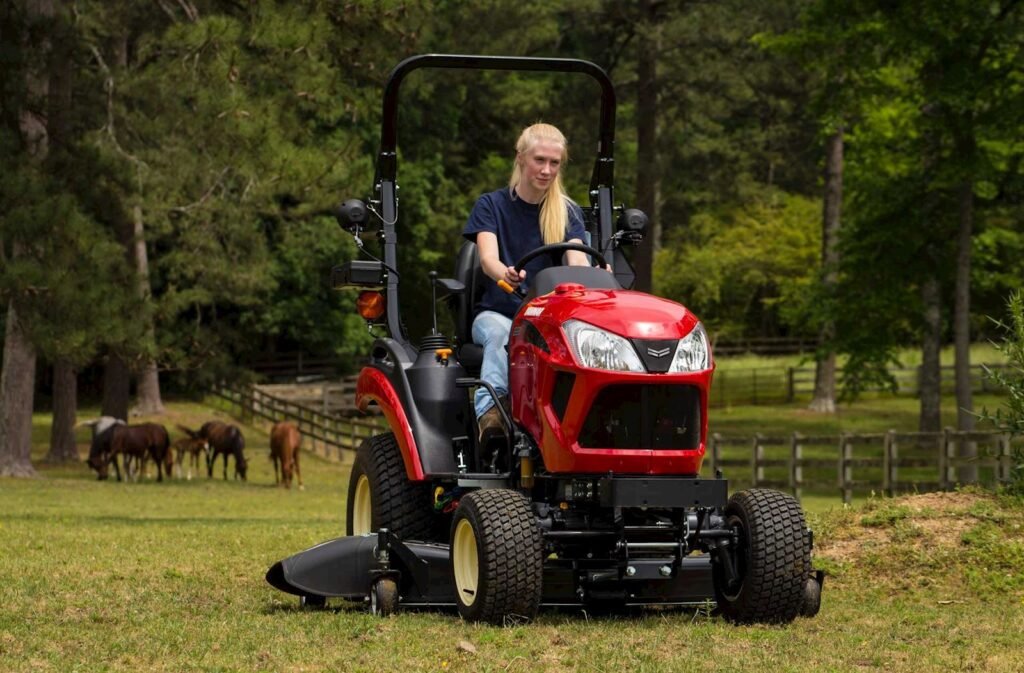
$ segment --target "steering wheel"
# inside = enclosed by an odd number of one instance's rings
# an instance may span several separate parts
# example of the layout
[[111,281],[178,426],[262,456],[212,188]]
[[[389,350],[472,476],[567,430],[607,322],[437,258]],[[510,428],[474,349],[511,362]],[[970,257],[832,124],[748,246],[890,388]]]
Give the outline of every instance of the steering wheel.
[[[597,260],[599,267],[603,268],[607,265],[607,261],[601,252],[590,246],[581,243],[565,242],[546,244],[531,250],[518,260],[514,267],[517,272],[522,271],[527,263],[541,255],[572,250],[579,251],[589,255]],[[503,280],[499,280],[497,285],[509,293],[515,292],[520,296],[526,296],[520,287],[514,288]]]

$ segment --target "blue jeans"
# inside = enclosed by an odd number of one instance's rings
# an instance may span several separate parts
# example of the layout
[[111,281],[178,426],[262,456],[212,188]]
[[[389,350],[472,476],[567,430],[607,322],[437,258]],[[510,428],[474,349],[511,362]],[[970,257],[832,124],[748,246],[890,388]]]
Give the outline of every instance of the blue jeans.
[[[509,338],[512,322],[508,317],[493,311],[482,311],[474,320],[472,327],[472,337],[474,342],[483,347],[483,357],[480,378],[493,386],[499,396],[508,395],[508,354],[506,348]],[[478,418],[494,405],[494,399],[485,388],[481,387],[476,390],[474,400],[475,411]]]

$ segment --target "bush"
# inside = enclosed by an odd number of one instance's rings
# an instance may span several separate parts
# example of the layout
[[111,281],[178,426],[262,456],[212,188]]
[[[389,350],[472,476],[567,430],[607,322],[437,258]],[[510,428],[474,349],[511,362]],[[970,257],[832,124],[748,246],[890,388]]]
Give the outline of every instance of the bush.
[[[981,415],[994,423],[1002,430],[1014,436],[1024,435],[1024,292],[1018,291],[1010,295],[1007,303],[1009,315],[1009,322],[1005,323],[999,320],[993,320],[1005,334],[1002,342],[994,345],[1006,358],[1008,365],[1004,371],[998,371],[985,368],[986,376],[1007,391],[1007,402],[993,413],[984,408]],[[1010,490],[1016,494],[1024,496],[1024,450],[1019,445],[1013,448],[1012,457],[1014,465],[1011,475]]]

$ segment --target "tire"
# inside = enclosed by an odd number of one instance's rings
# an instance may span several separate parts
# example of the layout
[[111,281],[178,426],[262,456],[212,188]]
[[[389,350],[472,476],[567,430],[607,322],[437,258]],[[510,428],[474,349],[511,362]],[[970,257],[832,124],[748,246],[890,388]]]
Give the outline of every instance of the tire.
[[800,614],[805,617],[814,617],[819,613],[821,606],[821,594],[822,586],[818,578],[811,577],[805,581],[804,590],[804,600],[802,604]]
[[387,528],[400,538],[427,541],[432,539],[433,510],[428,485],[408,481],[399,447],[391,432],[367,438],[359,448],[350,476],[346,512],[346,535],[361,535],[374,533],[381,528]]
[[452,579],[456,591],[458,612],[466,620],[502,625],[527,621],[535,616],[541,600],[543,569],[543,546],[541,533],[529,503],[520,493],[506,489],[486,489],[473,492],[462,498],[453,518],[450,536]]
[[733,623],[788,623],[801,613],[805,598],[805,584],[811,573],[811,545],[802,510],[798,502],[789,495],[769,489],[752,489],[733,494],[725,510],[727,525],[738,533],[739,543],[736,558],[739,581],[735,586],[728,586],[720,558],[714,560],[713,569],[715,591],[719,613]]
[[376,580],[371,589],[371,613],[382,617],[386,617],[395,613],[398,609],[399,597],[398,586],[394,579],[387,577]]

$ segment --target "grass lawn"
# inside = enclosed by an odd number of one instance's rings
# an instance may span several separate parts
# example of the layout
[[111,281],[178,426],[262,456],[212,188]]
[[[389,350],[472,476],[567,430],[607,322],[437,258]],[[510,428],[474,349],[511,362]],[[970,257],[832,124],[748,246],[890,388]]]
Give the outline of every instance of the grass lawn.
[[[98,482],[84,465],[49,467],[37,462],[40,479],[0,481],[0,671],[603,671],[843,671],[1024,670],[1020,635],[1024,627],[1024,506],[1018,501],[971,493],[875,501],[845,509],[833,498],[807,501],[818,547],[817,563],[829,571],[821,615],[785,626],[736,627],[694,611],[648,611],[638,616],[596,617],[577,612],[543,611],[536,623],[506,629],[467,624],[448,612],[407,612],[382,620],[350,606],[308,612],[264,582],[263,574],[273,562],[341,532],[348,467],[303,455],[304,492],[274,488],[265,430],[245,427],[251,476],[247,483],[202,478],[189,481]],[[194,425],[222,413],[194,404],[174,404],[163,423]],[[45,455],[49,418],[35,417],[36,459]]]

